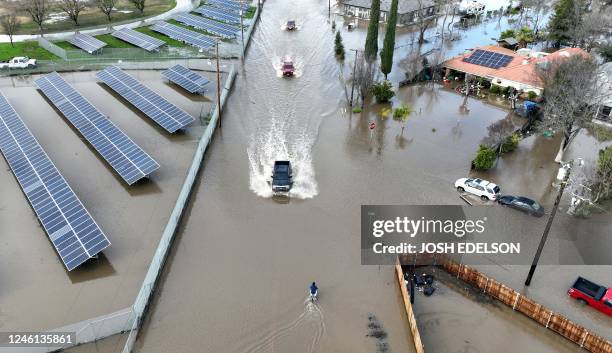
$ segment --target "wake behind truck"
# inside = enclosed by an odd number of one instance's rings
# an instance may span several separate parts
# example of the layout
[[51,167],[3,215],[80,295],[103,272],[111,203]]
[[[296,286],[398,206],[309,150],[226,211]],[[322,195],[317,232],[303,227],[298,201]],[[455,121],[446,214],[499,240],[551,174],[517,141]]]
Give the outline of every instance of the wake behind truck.
[[15,57],[7,61],[4,61],[0,62],[0,69],[21,69],[32,68],[36,67],[36,59],[32,59],[28,57]]
[[612,317],[612,288],[607,288],[581,277],[579,277],[568,291],[569,296],[576,299],[580,302],[588,305]]

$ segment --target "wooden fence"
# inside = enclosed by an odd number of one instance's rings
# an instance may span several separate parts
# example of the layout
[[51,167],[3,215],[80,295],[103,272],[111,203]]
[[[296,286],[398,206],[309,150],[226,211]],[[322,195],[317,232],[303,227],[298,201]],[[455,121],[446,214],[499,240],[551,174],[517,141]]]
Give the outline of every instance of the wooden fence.
[[421,339],[416,320],[412,307],[407,289],[404,281],[404,277],[402,268],[399,262],[396,266],[396,271],[399,285],[405,307],[405,309],[409,323],[409,325],[415,347],[417,353],[425,353],[424,347]]
[[482,290],[484,293],[489,295],[536,321],[547,328],[557,333],[587,350],[594,353],[612,353],[612,343],[601,337],[587,331],[587,329],[573,322],[561,315],[526,297],[518,292],[466,265],[459,264],[452,261],[444,261],[438,264],[448,273]]

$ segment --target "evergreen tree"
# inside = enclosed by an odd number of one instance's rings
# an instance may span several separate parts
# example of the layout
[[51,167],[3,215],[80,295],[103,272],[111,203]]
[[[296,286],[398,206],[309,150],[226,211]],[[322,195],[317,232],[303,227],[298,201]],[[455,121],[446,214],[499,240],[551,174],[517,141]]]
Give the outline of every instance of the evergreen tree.
[[345,51],[341,36],[340,31],[336,31],[335,44],[335,53],[337,57],[341,60],[344,60],[345,55]]
[[370,21],[368,26],[368,30],[365,43],[365,47],[364,51],[365,57],[367,62],[370,63],[375,60],[378,52],[378,29],[380,18],[380,0],[372,0],[372,4],[370,12]]
[[387,27],[383,44],[383,48],[380,55],[381,57],[381,70],[386,80],[388,75],[392,70],[396,28],[398,7],[398,0],[392,0],[390,9],[389,16],[387,23]]
[[548,30],[549,28],[549,40],[554,42],[555,47],[559,47],[563,43],[568,43],[574,41],[575,32],[581,21],[580,10],[583,5],[582,0],[559,0],[554,7],[554,13],[549,23]]

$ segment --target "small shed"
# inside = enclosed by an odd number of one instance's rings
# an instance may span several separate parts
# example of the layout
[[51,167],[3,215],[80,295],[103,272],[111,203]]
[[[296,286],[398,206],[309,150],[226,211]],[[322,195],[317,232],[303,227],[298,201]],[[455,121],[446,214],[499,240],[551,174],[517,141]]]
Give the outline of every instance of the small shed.
[[518,42],[515,38],[511,37],[506,37],[508,38],[499,39],[497,42],[500,47],[506,48],[514,50],[518,47]]

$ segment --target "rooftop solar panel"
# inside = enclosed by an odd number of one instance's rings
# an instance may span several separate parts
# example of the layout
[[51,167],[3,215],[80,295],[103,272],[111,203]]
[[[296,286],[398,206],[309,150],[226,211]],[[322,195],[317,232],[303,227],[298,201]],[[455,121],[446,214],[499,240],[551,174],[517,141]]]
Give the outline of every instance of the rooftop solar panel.
[[141,179],[146,177],[159,168],[159,164],[147,154],[123,132],[55,72],[35,80],[35,84],[70,122],[88,141],[94,148],[112,167],[125,181],[129,186]]
[[202,76],[187,68],[177,64],[171,68],[162,72],[162,75],[166,77],[166,78],[182,87],[191,93],[196,93],[204,91],[204,86],[209,83],[208,79]]
[[112,89],[144,113],[167,131],[173,133],[180,129],[184,128],[195,120],[193,117],[171,103],[117,67],[110,66],[97,73],[97,77],[99,78]]
[[0,92],[0,149],[49,238],[67,269],[71,271],[109,246],[110,242],[91,216],[30,131],[4,96]]
[[68,39],[70,43],[82,49],[90,54],[92,54],[108,44],[95,38],[87,34],[80,33],[76,33],[76,34]]
[[127,42],[144,49],[148,51],[154,51],[166,43],[161,40],[147,35],[129,28],[123,28],[112,33],[112,37],[113,36]]
[[497,69],[501,67],[505,67],[512,61],[513,57],[508,55],[503,54],[479,49],[476,49],[470,56],[463,59],[463,61],[473,64],[487,67]]
[[212,39],[200,33],[178,26],[165,22],[158,22],[150,28],[156,32],[161,33],[169,37],[200,48],[206,50],[210,48],[215,45],[215,41]]
[[238,28],[199,16],[194,15],[190,14],[182,13],[174,16],[174,19],[186,25],[203,30],[213,34],[218,35],[225,38],[234,38],[239,30]]
[[206,6],[202,6],[194,10],[194,11],[206,17],[225,22],[236,24],[240,24],[240,15],[234,12],[228,11],[223,9]]

